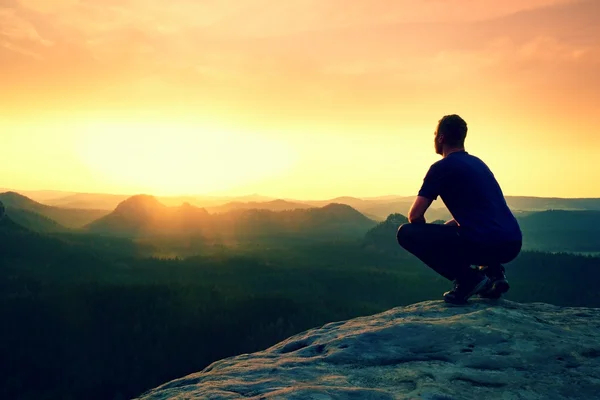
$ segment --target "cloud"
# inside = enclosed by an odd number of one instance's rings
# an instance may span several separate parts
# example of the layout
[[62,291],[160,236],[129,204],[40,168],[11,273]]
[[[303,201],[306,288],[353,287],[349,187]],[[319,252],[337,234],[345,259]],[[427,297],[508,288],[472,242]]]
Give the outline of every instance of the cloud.
[[157,0],[86,0],[78,2],[70,0],[54,0],[51,4],[46,0],[21,0],[24,5],[48,12],[54,10],[65,10],[68,6],[73,10],[89,7],[100,9],[118,10],[132,17],[142,15],[152,18],[158,18],[166,23],[173,22],[179,24],[199,26],[211,26],[246,33],[254,32],[258,33],[270,31],[277,34],[300,30],[320,30],[358,25],[389,23],[450,22],[463,22],[490,19],[523,11],[537,9],[572,2],[571,0],[531,0],[524,2],[517,0],[506,0],[502,2],[491,0],[470,1],[466,0],[432,0],[415,2],[411,0],[356,0],[350,3],[344,0],[290,0],[283,2],[275,0],[239,0],[234,3],[215,0],[206,0],[201,2],[190,0],[175,0],[167,3]]
[[46,48],[52,46],[52,42],[42,37],[32,23],[20,17],[16,9],[7,7],[8,6],[16,7],[16,4],[11,2],[4,2],[0,7],[0,47],[12,52],[39,60],[43,58],[38,51],[41,48]]
[[549,80],[564,89],[581,85],[572,78],[588,72],[598,63],[600,31],[594,18],[600,11],[600,5],[595,1],[546,0],[520,1],[429,0],[425,1],[359,0],[350,2],[339,0],[240,0],[235,2],[182,0],[54,0],[0,0],[0,82],[26,96],[23,86],[32,82],[44,83],[61,96],[77,103],[83,93],[97,101],[113,102],[126,97],[130,102],[165,101],[173,104],[198,102],[204,105],[253,110],[275,110],[286,113],[301,105],[305,112],[327,112],[353,105],[364,110],[409,99],[425,101],[433,89],[462,86],[473,91],[475,86],[526,88]]

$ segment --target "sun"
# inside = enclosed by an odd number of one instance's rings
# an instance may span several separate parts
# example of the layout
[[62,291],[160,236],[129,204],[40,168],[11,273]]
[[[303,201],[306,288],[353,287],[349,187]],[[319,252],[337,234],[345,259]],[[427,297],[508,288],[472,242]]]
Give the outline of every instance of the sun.
[[254,133],[236,131],[215,126],[160,123],[119,122],[86,124],[79,133],[79,156],[83,165],[110,185],[137,191],[144,191],[159,195],[169,195],[225,191],[282,174],[293,166],[295,157],[291,147],[280,141],[276,141]]

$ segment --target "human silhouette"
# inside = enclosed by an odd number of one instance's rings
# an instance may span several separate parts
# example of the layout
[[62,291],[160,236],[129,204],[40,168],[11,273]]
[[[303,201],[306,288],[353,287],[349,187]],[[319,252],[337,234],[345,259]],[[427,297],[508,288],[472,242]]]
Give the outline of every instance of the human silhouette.
[[[522,232],[516,219],[508,207],[500,186],[488,166],[480,159],[468,153],[464,145],[468,129],[465,121],[459,115],[446,115],[439,122],[434,136],[435,151],[444,158],[431,165],[409,213],[409,223],[400,226],[397,233],[398,243],[438,273],[454,283],[454,288],[442,295],[446,303],[463,304],[472,296],[477,294],[485,298],[498,298],[510,289],[503,265],[515,259],[522,249]],[[424,216],[427,209],[439,196],[454,217],[443,225],[427,224]]]

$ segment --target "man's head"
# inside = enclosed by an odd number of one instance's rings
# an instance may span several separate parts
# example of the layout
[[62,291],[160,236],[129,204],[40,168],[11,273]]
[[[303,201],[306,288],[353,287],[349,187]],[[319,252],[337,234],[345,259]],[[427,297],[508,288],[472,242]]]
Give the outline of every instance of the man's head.
[[437,154],[444,155],[444,149],[448,150],[455,149],[460,149],[464,148],[464,143],[467,133],[468,128],[466,122],[459,116],[455,114],[444,116],[439,122],[435,134],[435,149]]

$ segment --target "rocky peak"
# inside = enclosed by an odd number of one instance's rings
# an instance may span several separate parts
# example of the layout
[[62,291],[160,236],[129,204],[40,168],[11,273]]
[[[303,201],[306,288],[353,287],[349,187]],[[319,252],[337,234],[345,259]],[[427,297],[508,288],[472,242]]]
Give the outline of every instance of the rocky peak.
[[346,220],[367,220],[367,217],[366,217],[358,211],[352,207],[346,204],[336,203],[331,203],[319,209],[313,209],[313,212],[317,213],[322,216],[332,218]]
[[16,192],[12,191],[7,191],[9,192],[0,193],[0,199],[2,200],[6,207],[11,207],[29,209],[33,207],[40,206],[45,207],[31,199]]
[[166,208],[166,206],[159,202],[154,196],[148,195],[136,195],[127,199],[122,202],[116,207],[115,212],[120,213],[128,213],[145,214],[153,214],[160,211],[164,211]]
[[168,383],[141,396],[139,400],[190,399],[390,399],[466,400],[497,399],[597,399],[600,387],[600,309],[559,307],[541,303],[523,304],[502,300],[495,302],[474,299],[469,305],[462,307],[448,306],[438,301],[430,301],[393,309],[383,313],[342,322],[335,322],[300,334],[261,352],[242,355],[215,362],[203,371]]

